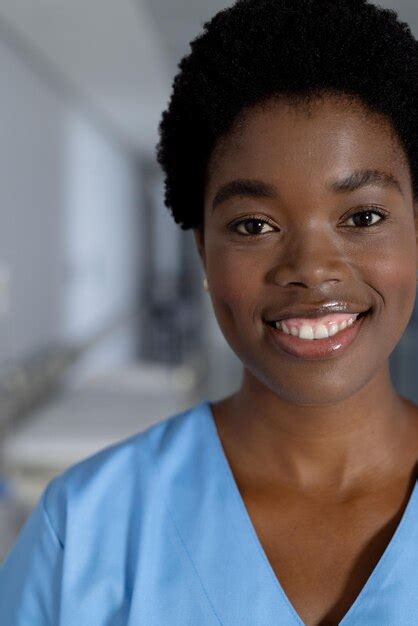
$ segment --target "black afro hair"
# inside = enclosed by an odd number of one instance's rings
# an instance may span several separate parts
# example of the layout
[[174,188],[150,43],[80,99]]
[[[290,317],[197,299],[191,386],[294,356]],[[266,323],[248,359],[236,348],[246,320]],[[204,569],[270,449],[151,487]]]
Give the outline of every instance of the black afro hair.
[[200,227],[203,223],[203,202],[208,163],[213,150],[219,139],[229,131],[243,109],[275,97],[286,96],[310,99],[312,95],[330,92],[351,95],[362,101],[370,111],[382,114],[390,121],[409,161],[414,198],[418,197],[418,44],[407,24],[400,21],[396,12],[373,5],[366,0],[238,0],[233,6],[218,13],[203,26],[203,32],[190,43],[191,52],[179,62],[168,109],[163,112],[159,127],[159,142],[156,148],[157,159],[165,174],[165,203],[183,230]]

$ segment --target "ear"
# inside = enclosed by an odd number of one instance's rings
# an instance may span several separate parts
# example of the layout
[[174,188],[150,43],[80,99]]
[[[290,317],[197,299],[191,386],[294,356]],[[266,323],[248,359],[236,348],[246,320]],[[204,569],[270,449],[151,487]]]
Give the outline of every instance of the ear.
[[198,253],[202,261],[203,267],[206,273],[206,261],[204,241],[204,231],[202,226],[198,227],[193,229],[193,233],[195,238]]

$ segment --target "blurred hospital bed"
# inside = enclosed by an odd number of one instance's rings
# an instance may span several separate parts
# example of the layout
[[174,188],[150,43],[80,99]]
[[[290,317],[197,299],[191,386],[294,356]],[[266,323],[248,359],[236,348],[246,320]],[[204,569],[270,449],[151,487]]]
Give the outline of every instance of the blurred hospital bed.
[[187,408],[195,400],[193,393],[196,386],[193,371],[187,367],[169,367],[160,365],[143,364],[121,368],[96,376],[77,388],[66,391],[37,410],[14,431],[4,438],[1,451],[4,472],[12,482],[17,497],[28,509],[34,505],[48,481],[71,465],[103,448],[140,431],[168,416]]

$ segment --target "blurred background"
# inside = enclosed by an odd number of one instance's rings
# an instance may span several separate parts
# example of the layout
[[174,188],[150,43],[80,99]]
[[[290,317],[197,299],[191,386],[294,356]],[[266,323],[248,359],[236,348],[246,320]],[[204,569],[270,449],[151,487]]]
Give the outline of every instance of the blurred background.
[[[217,0],[0,0],[0,369],[0,561],[4,556],[47,482],[71,464],[205,398],[215,401],[239,387],[242,367],[221,334],[202,283],[203,275],[192,232],[180,230],[163,204],[163,177],[155,158],[158,122],[168,102],[179,59],[189,51],[189,43],[200,31],[204,22],[230,3]],[[418,403],[418,314],[416,310],[407,330],[391,358],[393,380],[400,393]],[[412,0],[378,3],[398,11],[418,35],[418,5]]]

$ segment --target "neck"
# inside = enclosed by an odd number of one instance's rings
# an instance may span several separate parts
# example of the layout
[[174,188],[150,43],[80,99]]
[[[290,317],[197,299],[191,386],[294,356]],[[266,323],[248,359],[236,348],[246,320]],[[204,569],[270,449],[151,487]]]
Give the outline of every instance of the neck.
[[368,484],[386,480],[404,472],[409,452],[415,453],[416,440],[411,435],[411,405],[397,394],[392,385],[388,366],[358,392],[339,402],[314,406],[299,405],[287,402],[265,387],[245,369],[241,387],[237,393],[214,406],[214,413],[220,433],[231,443],[231,452],[248,474],[248,480],[253,484],[281,483],[293,488],[319,491],[345,492],[361,489]]

